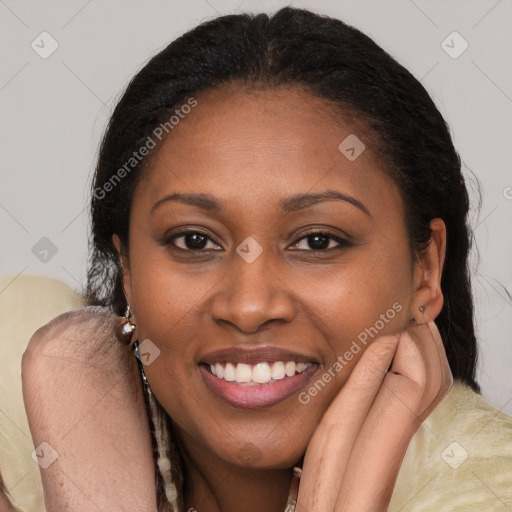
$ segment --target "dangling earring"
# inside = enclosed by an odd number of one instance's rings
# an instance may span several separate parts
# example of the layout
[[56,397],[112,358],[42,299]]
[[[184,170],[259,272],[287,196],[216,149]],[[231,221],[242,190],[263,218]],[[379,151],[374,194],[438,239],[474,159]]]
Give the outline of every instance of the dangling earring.
[[173,478],[173,469],[170,456],[170,451],[171,435],[167,426],[166,418],[166,414],[154,395],[145,374],[140,355],[139,343],[137,339],[133,345],[134,354],[136,356],[145,395],[146,406],[149,412],[149,418],[152,425],[151,432],[156,444],[157,452],[157,458],[156,463],[167,503],[171,505],[171,512],[181,512],[180,504],[183,499],[178,492],[178,488]]
[[120,330],[118,334],[118,338],[129,346],[132,342],[132,336],[136,328],[136,324],[131,320],[135,320],[134,316],[130,313],[130,306],[128,305],[125,312],[123,321],[121,325]]

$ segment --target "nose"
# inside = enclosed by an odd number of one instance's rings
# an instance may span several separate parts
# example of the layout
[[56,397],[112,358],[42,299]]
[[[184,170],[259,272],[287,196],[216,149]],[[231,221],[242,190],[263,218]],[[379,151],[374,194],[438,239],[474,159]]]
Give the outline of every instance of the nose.
[[280,276],[277,268],[272,267],[268,259],[263,256],[264,252],[254,262],[248,263],[235,254],[232,268],[222,281],[220,290],[215,294],[211,303],[211,316],[213,320],[220,324],[230,325],[245,333],[255,333],[274,322],[288,323],[292,321],[296,314],[296,302],[291,291]]

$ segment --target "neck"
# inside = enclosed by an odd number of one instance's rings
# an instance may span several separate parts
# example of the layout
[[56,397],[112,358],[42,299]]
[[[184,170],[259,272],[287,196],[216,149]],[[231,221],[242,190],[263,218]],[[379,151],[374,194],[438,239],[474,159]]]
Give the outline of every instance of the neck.
[[186,436],[179,435],[185,473],[184,495],[185,511],[234,512],[238,512],[242,509],[246,512],[259,512],[263,510],[271,512],[284,512],[286,505],[291,481],[292,473],[290,468],[280,469],[259,469],[243,468],[229,463],[221,459],[214,454],[197,445],[194,441]]

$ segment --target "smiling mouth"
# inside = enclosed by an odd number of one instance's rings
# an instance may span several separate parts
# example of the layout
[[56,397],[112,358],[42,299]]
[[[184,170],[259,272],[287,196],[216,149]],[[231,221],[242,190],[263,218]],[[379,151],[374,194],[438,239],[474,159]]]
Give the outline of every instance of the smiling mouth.
[[208,389],[225,403],[239,409],[260,409],[276,405],[286,400],[305,387],[312,377],[318,370],[319,366],[316,362],[273,361],[263,362],[261,361],[253,364],[232,362],[214,363],[200,363],[199,367],[205,384]]
[[219,363],[204,365],[210,372],[213,375],[222,380],[243,386],[256,386],[266,384],[273,384],[277,382],[304,372],[314,364],[310,362],[276,361],[270,362],[262,362],[254,364],[239,363],[235,362]]

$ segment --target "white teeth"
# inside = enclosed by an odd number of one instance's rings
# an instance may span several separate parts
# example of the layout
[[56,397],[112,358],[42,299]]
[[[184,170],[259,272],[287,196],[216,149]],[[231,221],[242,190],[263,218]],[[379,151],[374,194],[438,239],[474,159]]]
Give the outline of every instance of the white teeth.
[[285,372],[288,377],[290,377],[294,375],[296,370],[296,366],[295,362],[288,361],[285,366]]
[[223,366],[219,363],[216,363],[215,366],[216,376],[220,378],[223,378],[224,374],[224,370]]
[[296,363],[296,370],[298,373],[302,373],[307,367],[306,363],[302,363]]
[[227,363],[225,368],[224,371],[224,380],[228,381],[229,382],[235,381],[235,369],[233,364],[231,363]]
[[238,363],[235,369],[235,379],[237,383],[247,383],[251,381],[252,374],[252,370],[250,365],[242,363]]
[[252,376],[251,381],[262,384],[267,383],[271,380],[272,377],[270,368],[267,362],[259,363],[255,365],[252,371]]
[[297,373],[301,373],[308,369],[312,363],[308,363],[288,361],[278,361],[271,363],[263,362],[251,365],[243,363],[217,363],[209,366],[212,374],[229,382],[235,381],[239,384],[266,384],[272,381],[282,380],[285,376],[292,377]]
[[285,376],[285,367],[283,362],[280,361],[273,363],[271,371],[272,379],[276,380],[280,380],[284,378]]

